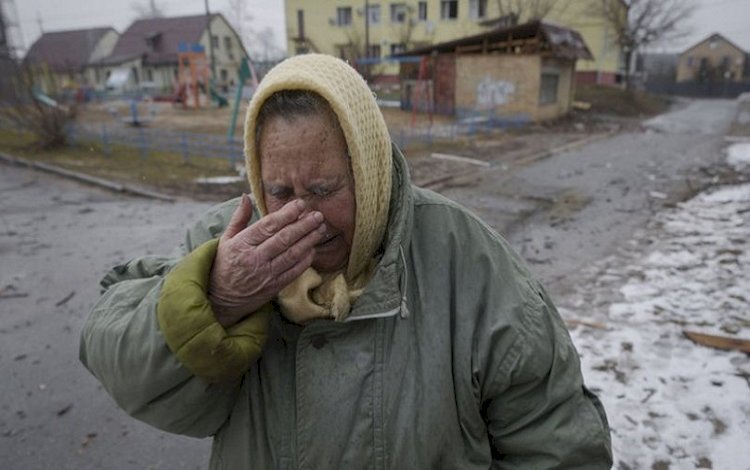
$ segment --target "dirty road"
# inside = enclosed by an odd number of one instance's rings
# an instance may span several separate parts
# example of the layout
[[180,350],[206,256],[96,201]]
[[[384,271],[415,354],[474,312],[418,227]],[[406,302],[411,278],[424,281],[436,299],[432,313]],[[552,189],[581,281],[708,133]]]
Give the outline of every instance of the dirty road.
[[[144,253],[168,253],[180,239],[184,227],[209,205],[188,201],[168,203],[113,194],[24,168],[2,165],[0,172],[0,373],[5,378],[0,383],[0,468],[37,469],[147,469],[206,468],[210,442],[164,434],[137,422],[122,413],[78,361],[78,333],[98,294],[98,281],[110,266]],[[561,301],[577,288],[577,276],[587,266],[611,254],[662,209],[672,207],[715,177],[712,168],[722,157],[723,137],[736,113],[735,101],[690,101],[673,112],[647,122],[639,128],[548,153],[523,164],[510,164],[488,144],[483,153],[459,156],[488,162],[480,166],[455,160],[450,170],[463,176],[438,188],[442,193],[476,210],[487,222],[504,234]]]

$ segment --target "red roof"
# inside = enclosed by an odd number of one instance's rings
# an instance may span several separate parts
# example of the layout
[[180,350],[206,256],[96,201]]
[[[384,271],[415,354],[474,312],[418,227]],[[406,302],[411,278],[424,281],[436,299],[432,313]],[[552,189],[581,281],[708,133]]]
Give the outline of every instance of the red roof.
[[99,42],[106,33],[115,29],[104,27],[90,29],[52,32],[44,33],[40,38],[36,40],[27,53],[25,60],[32,63],[45,63],[55,72],[79,72],[86,66],[92,53]]
[[[184,43],[190,44],[199,42],[203,32],[207,29],[208,18],[204,15],[164,18],[144,19],[135,21],[120,37],[111,55],[100,62],[104,64],[117,64],[139,57],[143,57],[143,63],[147,65],[170,64],[178,64],[177,55],[179,44]],[[211,19],[220,15],[212,14]]]

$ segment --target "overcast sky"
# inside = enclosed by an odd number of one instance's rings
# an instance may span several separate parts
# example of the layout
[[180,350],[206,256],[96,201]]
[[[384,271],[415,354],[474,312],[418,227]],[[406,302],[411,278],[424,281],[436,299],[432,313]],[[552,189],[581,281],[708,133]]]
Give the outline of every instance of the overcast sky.
[[[136,12],[133,3],[148,4],[149,0],[0,0],[4,4],[15,3],[25,47],[29,47],[40,34],[40,22],[45,31],[111,26],[122,33],[135,18]],[[703,39],[713,32],[719,32],[747,51],[750,51],[750,0],[696,0],[698,8],[687,25],[692,33],[683,41],[660,49],[665,50],[681,50]],[[248,5],[248,10],[253,17],[250,25],[257,30],[268,26],[272,27],[278,47],[285,49],[284,0],[245,0]],[[155,0],[156,4],[169,16],[200,14],[205,12],[204,0]],[[229,12],[229,0],[208,0],[211,11]],[[386,3],[391,0],[382,0]]]

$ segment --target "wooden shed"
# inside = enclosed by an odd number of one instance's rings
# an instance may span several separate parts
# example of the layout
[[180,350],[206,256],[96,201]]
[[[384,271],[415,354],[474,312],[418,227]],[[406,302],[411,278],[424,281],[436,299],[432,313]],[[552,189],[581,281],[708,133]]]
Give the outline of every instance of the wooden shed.
[[535,122],[555,118],[566,114],[572,106],[575,83],[575,64],[578,59],[594,60],[580,33],[570,29],[538,21],[512,27],[494,30],[481,34],[411,50],[394,57],[400,59],[401,99],[402,108],[423,112],[432,112],[466,118],[492,119]]

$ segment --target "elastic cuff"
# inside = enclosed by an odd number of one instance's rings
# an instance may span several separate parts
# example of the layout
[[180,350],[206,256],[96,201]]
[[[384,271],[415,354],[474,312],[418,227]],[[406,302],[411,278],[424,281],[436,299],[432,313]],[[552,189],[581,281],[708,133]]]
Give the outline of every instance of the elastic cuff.
[[157,310],[158,322],[168,347],[191,373],[210,382],[225,382],[240,378],[260,356],[267,337],[269,321],[274,308],[268,304],[238,323],[225,330],[217,321],[207,296],[210,273],[218,246],[218,238],[203,244],[189,254],[166,275],[161,289]]

